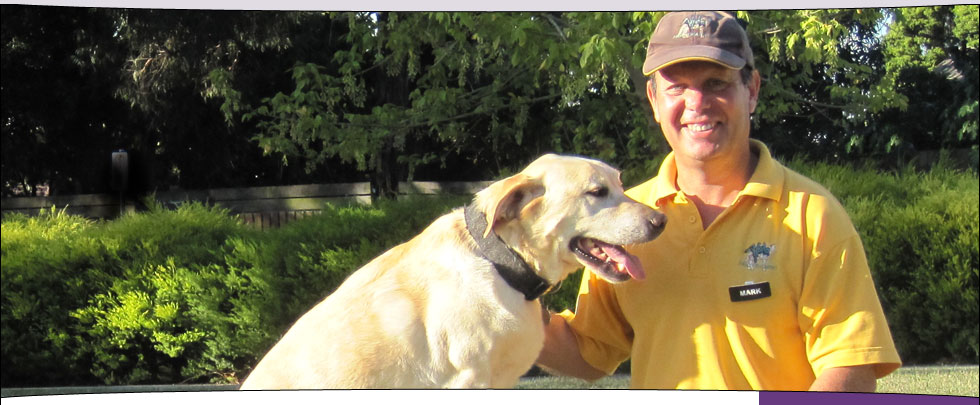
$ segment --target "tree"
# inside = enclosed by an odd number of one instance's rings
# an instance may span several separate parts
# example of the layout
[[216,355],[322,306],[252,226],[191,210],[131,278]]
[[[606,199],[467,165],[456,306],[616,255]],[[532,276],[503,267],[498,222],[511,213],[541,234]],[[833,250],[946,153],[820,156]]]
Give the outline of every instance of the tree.
[[[663,12],[646,13],[332,13],[331,19],[348,21],[349,34],[329,66],[299,62],[291,69],[294,87],[270,97],[244,117],[259,127],[258,141],[267,152],[298,160],[310,170],[335,157],[357,164],[359,169],[373,171],[380,188],[390,187],[394,176],[411,176],[418,168],[434,162],[442,166],[465,157],[471,166],[495,169],[483,177],[514,170],[542,151],[586,154],[648,173],[666,148],[646,104],[644,77],[640,70],[648,36]],[[881,60],[879,27],[888,14],[879,9],[849,10],[784,10],[739,12],[756,48],[757,64],[765,83],[755,121],[756,135],[774,144],[777,152],[789,154],[822,150],[822,156],[842,156],[858,150],[851,147],[862,139],[867,115],[902,106],[905,99],[893,92],[882,72],[871,67]]]
[[[121,48],[109,40],[114,28],[98,11],[81,9],[68,13],[63,8],[21,7],[3,5],[0,35],[3,45],[0,61],[0,88],[2,92],[2,168],[5,197],[16,187],[31,195],[36,194],[36,185],[48,182],[53,189],[78,193],[106,187],[109,153],[131,128],[119,101],[104,89],[112,85],[112,65],[121,59]],[[98,165],[98,159],[103,159],[106,164]]]
[[204,188],[230,185],[261,185],[289,182],[291,172],[274,159],[263,159],[258,149],[247,141],[252,127],[228,124],[227,116],[238,103],[248,103],[251,93],[232,89],[253,89],[260,92],[274,88],[287,64],[289,52],[295,52],[297,39],[310,42],[297,48],[307,54],[309,46],[319,46],[330,39],[297,33],[300,26],[312,34],[322,31],[312,13],[278,12],[120,9],[109,11],[109,17],[116,25],[116,39],[126,51],[125,63],[117,66],[118,82],[113,94],[130,105],[129,113],[145,122],[143,130],[133,135],[132,147],[145,161],[147,182],[155,186],[178,185],[184,188]]
[[[2,5],[2,100],[3,180],[5,197],[18,189],[33,195],[35,185],[49,183],[52,194],[109,192],[109,155],[116,149],[127,149],[131,156],[133,187],[139,193],[172,187],[196,188],[314,182],[329,176],[343,180],[364,178],[347,166],[331,165],[310,173],[283,165],[279,160],[265,156],[248,140],[253,128],[228,122],[221,106],[252,103],[251,95],[271,91],[296,54],[313,55],[330,35],[317,35],[331,28],[317,27],[316,13],[112,9]],[[255,90],[235,92],[234,88]]]
[[[380,193],[392,193],[397,181],[415,178],[477,181],[513,172],[543,152],[583,154],[606,160],[624,169],[629,183],[652,174],[667,148],[646,104],[645,77],[639,72],[649,35],[664,12],[608,13],[277,12],[95,9],[3,5],[3,193],[50,181],[54,192],[105,192],[109,152],[122,147],[135,154],[143,191],[171,187],[194,188],[372,180]],[[890,9],[765,10],[736,12],[750,35],[764,85],[753,121],[753,136],[766,141],[778,156],[805,154],[818,159],[893,158],[928,148],[974,147],[977,139],[977,5]]]
[[978,51],[978,23],[980,6],[974,5],[903,8],[894,11],[892,24],[884,39],[883,50],[886,56],[885,69],[885,80],[894,85],[893,90],[908,102],[880,114],[881,132],[875,137],[869,136],[868,140],[885,145],[885,150],[902,147],[914,150],[923,150],[947,148],[977,148],[979,71],[980,59]]
[[[585,148],[568,148],[567,136],[581,137],[568,129],[583,121],[575,117],[588,97],[564,98],[560,88],[579,86],[578,93],[596,84],[578,68],[578,44],[568,38],[559,15],[530,13],[346,13],[331,15],[332,20],[348,21],[347,45],[335,53],[330,65],[299,63],[290,70],[296,86],[290,93],[279,93],[264,100],[262,105],[244,116],[248,120],[257,120],[260,133],[256,138],[267,152],[300,159],[309,171],[334,156],[374,173],[374,182],[382,192],[391,192],[395,176],[411,178],[416,168],[435,161],[443,168],[448,162],[468,160],[468,167],[484,167],[472,175],[472,179],[486,178],[513,169],[545,151],[580,152]],[[606,140],[599,131],[592,139],[581,139],[580,145],[602,143]],[[621,108],[608,110],[610,120]]]

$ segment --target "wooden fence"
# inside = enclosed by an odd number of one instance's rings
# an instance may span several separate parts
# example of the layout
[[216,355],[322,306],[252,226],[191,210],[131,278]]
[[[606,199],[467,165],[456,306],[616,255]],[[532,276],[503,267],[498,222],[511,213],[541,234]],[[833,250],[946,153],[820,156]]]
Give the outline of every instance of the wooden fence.
[[[265,187],[212,189],[208,190],[170,190],[151,194],[156,201],[166,207],[175,207],[183,203],[193,201],[224,207],[248,224],[262,229],[278,227],[294,220],[320,212],[326,204],[370,204],[373,200],[370,183],[318,184]],[[33,215],[50,208],[63,209],[68,213],[92,218],[105,219],[115,218],[123,213],[137,210],[137,201],[121,200],[118,195],[104,194],[88,194],[64,196],[3,198],[0,203],[3,213],[18,212]],[[398,186],[399,195],[428,194],[473,194],[491,183],[490,181],[477,182],[400,182]]]

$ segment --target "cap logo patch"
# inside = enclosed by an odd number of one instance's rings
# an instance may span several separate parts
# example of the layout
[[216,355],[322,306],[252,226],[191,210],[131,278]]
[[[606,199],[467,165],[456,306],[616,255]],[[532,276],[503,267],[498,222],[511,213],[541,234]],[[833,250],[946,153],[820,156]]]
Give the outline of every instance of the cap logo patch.
[[707,19],[701,15],[693,15],[686,18],[683,22],[674,38],[704,38],[706,35],[705,28],[707,27],[708,23]]

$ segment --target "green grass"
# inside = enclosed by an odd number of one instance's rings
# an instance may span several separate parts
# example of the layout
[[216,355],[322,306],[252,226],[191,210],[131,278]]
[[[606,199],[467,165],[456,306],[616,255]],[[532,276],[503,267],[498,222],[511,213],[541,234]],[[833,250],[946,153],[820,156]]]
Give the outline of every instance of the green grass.
[[[878,381],[878,392],[885,393],[918,394],[971,397],[980,397],[980,366],[916,366],[904,367]],[[237,385],[222,384],[184,385],[173,385],[104,386],[92,387],[8,388],[3,389],[0,396],[7,397],[42,395],[59,395],[120,392],[173,392],[196,391],[217,391],[237,389]],[[548,376],[525,378],[521,380],[515,388],[522,389],[629,389],[630,375],[614,375],[591,383],[572,378]]]
[[980,396],[980,366],[918,366],[914,367],[904,367],[880,380],[878,384],[878,392],[917,394],[968,396],[976,397]]
[[517,384],[516,389],[625,389],[629,388],[630,376],[623,374],[619,374],[603,378],[591,383],[583,380],[568,377],[548,376],[532,377],[524,378]]
[[[902,368],[879,380],[877,392],[890,393],[946,395],[976,397],[980,396],[980,366],[912,366]],[[628,375],[614,375],[591,383],[573,378],[548,376],[536,377],[523,379],[515,388],[522,389],[629,389],[630,378]]]

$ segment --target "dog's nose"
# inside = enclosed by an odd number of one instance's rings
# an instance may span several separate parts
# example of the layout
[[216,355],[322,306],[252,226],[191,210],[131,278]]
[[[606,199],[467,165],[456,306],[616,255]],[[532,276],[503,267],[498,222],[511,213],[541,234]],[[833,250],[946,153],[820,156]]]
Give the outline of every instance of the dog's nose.
[[648,232],[651,234],[650,239],[655,238],[661,234],[666,224],[667,220],[665,215],[658,211],[652,211],[652,214],[648,218],[647,225],[648,223]]

